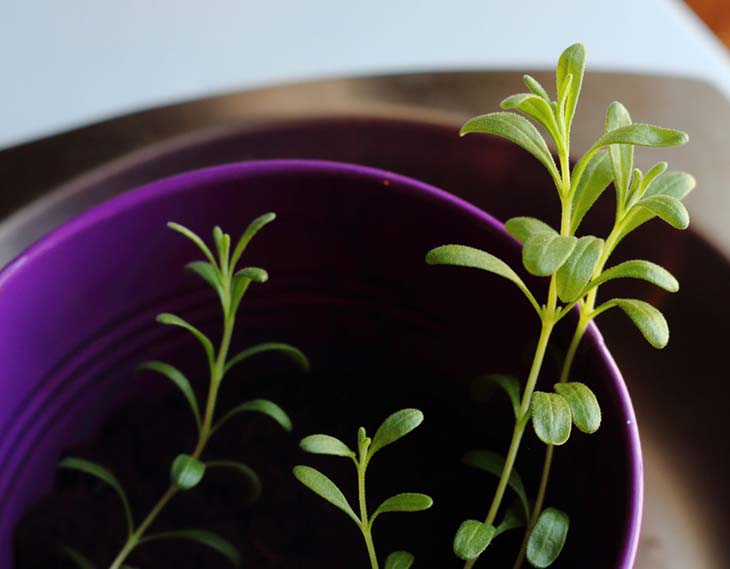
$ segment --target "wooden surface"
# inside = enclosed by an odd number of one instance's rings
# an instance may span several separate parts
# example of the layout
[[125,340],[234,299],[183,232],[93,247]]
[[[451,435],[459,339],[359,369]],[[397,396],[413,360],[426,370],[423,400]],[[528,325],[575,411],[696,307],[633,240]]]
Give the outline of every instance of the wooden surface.
[[727,0],[686,0],[688,4],[715,34],[726,46],[730,46],[730,2]]

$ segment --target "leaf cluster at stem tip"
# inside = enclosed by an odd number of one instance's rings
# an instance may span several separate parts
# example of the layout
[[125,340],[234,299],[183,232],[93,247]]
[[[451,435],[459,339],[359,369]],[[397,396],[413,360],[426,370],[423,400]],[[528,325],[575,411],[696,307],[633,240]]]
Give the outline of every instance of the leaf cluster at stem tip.
[[[227,469],[240,474],[250,488],[250,501],[256,500],[261,491],[261,482],[256,472],[246,464],[229,460],[204,460],[202,456],[210,439],[223,425],[241,413],[254,413],[266,416],[288,432],[293,427],[287,414],[275,403],[262,399],[255,399],[235,405],[221,417],[217,417],[217,401],[220,385],[232,367],[256,355],[268,352],[277,352],[288,357],[305,370],[309,368],[308,358],[298,349],[286,343],[270,342],[250,347],[231,356],[229,352],[237,314],[243,297],[252,283],[265,283],[268,279],[267,271],[257,267],[239,268],[239,261],[252,238],[266,225],[275,219],[274,213],[267,213],[252,221],[234,245],[229,235],[216,226],[212,233],[212,250],[193,230],[176,223],[169,223],[168,227],[192,241],[206,259],[188,263],[187,268],[215,290],[222,312],[222,336],[217,346],[203,331],[179,316],[167,313],[160,314],[157,319],[161,324],[179,328],[191,334],[202,348],[209,368],[209,378],[204,406],[200,404],[192,383],[181,370],[165,362],[150,361],[139,366],[138,372],[153,372],[169,380],[183,395],[191,412],[197,432],[197,443],[190,453],[179,454],[170,465],[170,487],[142,521],[136,523],[126,494],[121,484],[111,471],[102,466],[84,459],[69,457],[60,462],[60,468],[75,470],[97,478],[113,489],[120,499],[127,522],[127,539],[109,569],[124,569],[126,560],[137,546],[154,541],[176,539],[198,542],[225,556],[236,568],[242,564],[240,554],[228,541],[213,532],[200,529],[189,529],[152,533],[148,529],[170,500],[179,492],[189,491],[200,484],[210,470]],[[79,568],[88,569],[96,566],[76,550],[65,546],[60,551]]]
[[[659,162],[644,172],[634,165],[635,147],[661,148],[684,145],[689,139],[684,132],[633,121],[627,109],[619,101],[608,105],[603,131],[580,157],[571,164],[571,133],[584,78],[586,51],[582,44],[573,44],[561,54],[556,68],[554,98],[533,76],[523,76],[526,91],[503,99],[500,110],[467,120],[459,134],[487,134],[510,140],[537,159],[545,168],[553,184],[560,204],[559,226],[531,216],[514,217],[506,221],[505,229],[522,245],[521,266],[527,274],[547,279],[547,293],[542,301],[517,268],[490,253],[465,244],[446,244],[431,249],[425,257],[428,264],[466,267],[492,273],[514,284],[534,309],[541,323],[540,334],[530,372],[524,383],[505,375],[484,376],[479,380],[496,386],[508,396],[514,410],[514,428],[509,450],[505,456],[487,451],[472,451],[465,456],[465,462],[500,478],[486,520],[465,520],[458,529],[454,542],[454,553],[466,562],[463,568],[470,569],[495,537],[511,527],[526,526],[525,540],[513,568],[519,569],[525,557],[535,567],[549,567],[558,557],[566,539],[570,516],[556,508],[542,508],[554,446],[567,442],[573,426],[585,433],[594,433],[601,425],[601,412],[597,397],[584,382],[567,381],[578,345],[592,319],[613,308],[620,309],[654,348],[663,348],[669,342],[669,328],[663,315],[655,306],[637,298],[608,298],[598,302],[599,288],[617,279],[640,279],[671,293],[679,290],[679,283],[667,269],[647,260],[634,259],[611,265],[609,260],[624,238],[655,218],[677,229],[686,229],[690,218],[682,200],[695,188],[695,179],[688,173],[669,170],[667,162]],[[560,382],[550,392],[535,390],[554,326],[577,307],[578,322],[562,367]],[[537,498],[531,502],[514,467],[524,431],[530,420],[537,437],[548,445]],[[616,195],[613,225],[607,234],[599,236],[579,232],[587,215],[611,185]],[[517,494],[516,506],[504,511],[499,508],[508,487]],[[501,512],[504,521],[495,525],[495,520]]]
[[[366,471],[373,457],[385,447],[395,442],[417,428],[424,419],[422,412],[416,409],[404,409],[394,413],[385,419],[371,439],[362,426],[357,433],[357,450],[353,450],[344,442],[330,435],[318,434],[307,436],[300,443],[301,448],[308,453],[350,458],[355,466],[358,482],[358,507],[353,508],[343,493],[333,481],[325,475],[312,467],[299,465],[294,468],[294,475],[303,485],[322,498],[342,511],[353,520],[362,533],[370,560],[371,569],[378,569],[379,565],[372,535],[372,528],[376,519],[383,514],[393,512],[415,512],[429,509],[434,501],[425,494],[408,492],[394,495],[383,501],[370,515],[366,499]],[[385,561],[385,569],[408,569],[414,562],[413,555],[405,551],[398,551],[390,554]]]

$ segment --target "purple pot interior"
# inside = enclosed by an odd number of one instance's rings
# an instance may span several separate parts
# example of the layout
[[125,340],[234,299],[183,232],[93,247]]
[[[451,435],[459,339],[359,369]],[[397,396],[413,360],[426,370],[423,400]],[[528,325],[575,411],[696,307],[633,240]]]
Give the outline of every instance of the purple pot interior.
[[[245,255],[245,264],[266,267],[272,280],[249,293],[241,315],[247,327],[239,342],[276,340],[293,342],[309,354],[313,366],[344,367],[364,358],[418,362],[419,366],[460,377],[491,371],[512,370],[537,335],[536,316],[512,284],[479,271],[427,266],[424,261],[426,250],[449,241],[481,247],[519,266],[519,249],[497,221],[474,207],[431,186],[383,171],[335,163],[296,161],[274,161],[223,166],[157,182],[101,205],[43,239],[0,273],[0,356],[3,368],[0,384],[0,569],[12,568],[12,532],[18,520],[39,497],[51,491],[58,457],[67,446],[89,438],[107,413],[122,400],[138,395],[150,384],[131,381],[132,369],[141,362],[175,349],[176,335],[153,322],[158,311],[173,311],[204,327],[214,324],[216,313],[208,292],[181,267],[199,256],[192,244],[165,228],[166,221],[177,221],[206,236],[216,223],[235,236],[257,215],[274,210],[279,218],[256,238]],[[592,567],[631,568],[637,544],[642,495],[641,458],[635,419],[624,383],[597,331],[593,328],[577,360],[577,370],[592,384],[602,404],[605,422],[596,436],[577,438],[573,452],[586,459],[576,483],[570,482],[576,471],[556,469],[555,484],[577,504],[587,499],[605,520],[570,528],[580,550],[597,561]],[[567,327],[556,335],[556,348],[564,348]],[[525,448],[541,452],[539,445],[526,443]],[[542,378],[547,389],[553,378]]]

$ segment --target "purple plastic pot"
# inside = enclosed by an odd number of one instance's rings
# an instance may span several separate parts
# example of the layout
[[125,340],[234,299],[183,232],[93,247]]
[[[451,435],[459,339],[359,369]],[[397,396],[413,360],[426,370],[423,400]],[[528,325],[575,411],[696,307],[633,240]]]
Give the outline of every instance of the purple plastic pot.
[[[290,341],[306,350],[313,364],[335,367],[363,358],[396,358],[461,378],[510,368],[533,347],[530,334],[538,332],[534,314],[511,284],[487,273],[425,265],[424,252],[447,241],[482,247],[518,266],[520,249],[496,220],[464,201],[428,185],[387,172],[351,165],[310,161],[269,161],[222,166],[162,180],[114,199],[82,215],[38,242],[0,273],[0,466],[0,569],[12,568],[12,533],[18,520],[39,497],[51,491],[58,457],[67,446],[92,437],[105,415],[122,400],[143,394],[149,383],[129,381],[132,369],[142,360],[179,350],[168,331],[153,323],[156,312],[172,310],[205,327],[216,316],[206,291],[180,267],[198,256],[192,245],[164,227],[168,220],[178,221],[205,235],[215,223],[236,236],[255,215],[276,210],[279,219],[251,244],[245,263],[267,267],[272,280],[252,293],[243,310],[250,338]],[[630,569],[637,548],[642,502],[642,467],[637,426],[626,387],[597,330],[592,327],[577,360],[576,371],[595,388],[605,415],[599,434],[571,439],[567,472],[557,467],[553,483],[577,521],[571,529],[570,547],[583,566]],[[556,334],[556,348],[564,348],[567,327]],[[540,445],[526,443],[525,450],[542,453]]]

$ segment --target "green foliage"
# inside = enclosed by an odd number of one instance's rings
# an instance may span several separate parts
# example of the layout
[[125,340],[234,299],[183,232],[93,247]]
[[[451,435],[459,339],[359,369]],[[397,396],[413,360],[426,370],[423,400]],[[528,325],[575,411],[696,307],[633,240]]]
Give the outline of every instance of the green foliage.
[[[481,468],[501,477],[484,524],[492,527],[507,488],[513,485],[514,466],[526,424],[531,421],[537,436],[549,446],[542,477],[546,481],[552,458],[552,446],[566,443],[573,427],[590,434],[600,427],[601,413],[595,395],[584,383],[568,382],[575,354],[590,321],[614,306],[626,313],[650,344],[659,349],[670,340],[666,321],[658,310],[642,300],[609,297],[597,303],[600,286],[621,278],[641,279],[672,293],[678,291],[679,283],[665,268],[645,260],[632,260],[607,268],[611,256],[624,237],[655,217],[680,230],[689,225],[689,216],[682,201],[695,185],[694,177],[682,172],[669,172],[667,162],[658,162],[645,173],[634,166],[635,147],[662,148],[686,144],[688,136],[683,132],[633,121],[626,107],[615,101],[607,109],[604,131],[571,168],[570,133],[583,81],[586,57],[585,47],[577,43],[564,50],[557,63],[555,101],[541,84],[528,75],[523,80],[530,93],[518,93],[501,101],[503,111],[481,115],[465,122],[460,134],[481,133],[499,136],[515,143],[539,159],[552,178],[561,205],[560,226],[554,228],[542,220],[530,217],[516,217],[505,222],[506,230],[522,244],[522,267],[528,274],[549,279],[545,301],[539,302],[516,268],[490,254],[466,245],[447,245],[428,252],[427,263],[476,268],[499,275],[517,285],[539,315],[541,330],[530,373],[523,385],[502,375],[486,379],[506,392],[512,403],[515,416],[514,432],[506,460],[497,454],[481,456]],[[576,306],[580,309],[574,335],[562,365],[561,380],[552,393],[536,390],[547,347],[556,324]],[[520,567],[526,553],[530,562],[545,563],[563,547],[548,549],[545,535],[564,518],[547,509],[540,518],[540,529],[527,527],[526,538],[532,536],[529,548],[526,540],[514,567]],[[617,196],[613,229],[604,237],[577,233],[586,216],[612,183]],[[529,518],[537,521],[544,500],[546,485],[541,484]],[[538,127],[545,130],[554,144],[556,156],[551,155]],[[516,516],[505,516],[505,523],[494,529],[514,527],[520,523]],[[466,557],[465,569],[471,569],[481,550],[472,558]]]
[[[359,516],[354,510],[343,493],[333,481],[321,472],[308,466],[294,466],[293,474],[307,488],[348,515],[360,529],[368,552],[372,569],[378,569],[378,561],[372,537],[372,528],[375,521],[381,514],[396,512],[416,512],[429,509],[433,503],[432,499],[425,494],[408,492],[397,494],[383,501],[372,514],[369,514],[366,499],[366,474],[368,466],[374,454],[411,432],[423,422],[423,413],[416,409],[404,409],[394,413],[385,419],[378,428],[373,438],[368,437],[365,428],[359,427],[357,434],[357,452],[352,451],[344,442],[330,435],[317,434],[306,437],[301,441],[300,446],[303,450],[311,453],[350,458],[354,463],[357,475]],[[408,568],[413,564],[414,558],[409,552],[399,551],[389,555],[385,563],[386,569]]]
[[[121,486],[112,473],[100,466],[81,459],[69,458],[62,460],[59,467],[76,469],[99,478],[112,487],[121,499],[128,522],[128,535],[125,543],[109,567],[113,569],[123,569],[127,558],[137,546],[150,541],[165,539],[182,539],[195,541],[211,548],[228,558],[236,568],[241,564],[240,556],[231,544],[217,534],[204,530],[186,530],[152,534],[147,532],[169,501],[179,492],[190,490],[202,482],[208,468],[224,468],[236,471],[247,481],[251,489],[251,500],[256,499],[261,491],[261,482],[257,474],[246,464],[226,460],[204,461],[203,456],[211,436],[234,416],[246,412],[262,414],[277,422],[284,430],[291,431],[291,420],[279,406],[269,400],[257,399],[236,405],[216,421],[219,388],[227,372],[235,365],[257,354],[276,351],[287,356],[304,369],[308,369],[308,360],[300,350],[287,344],[275,342],[256,345],[230,357],[229,352],[240,302],[252,283],[264,283],[270,278],[264,269],[256,267],[239,268],[238,263],[254,235],[275,218],[274,214],[266,214],[252,221],[232,248],[232,238],[219,227],[213,228],[212,237],[214,246],[212,250],[194,231],[176,223],[169,223],[168,227],[189,239],[203,254],[205,259],[189,263],[186,268],[214,290],[220,303],[224,332],[218,346],[198,328],[178,315],[166,313],[160,314],[156,319],[162,324],[179,328],[191,334],[203,348],[210,372],[205,406],[201,405],[191,383],[184,373],[168,363],[156,361],[146,362],[139,367],[139,371],[152,371],[169,379],[183,394],[193,415],[197,429],[197,441],[190,453],[178,454],[170,468],[170,486],[138,526],[134,525],[128,500]],[[70,550],[63,550],[67,556],[74,557]]]
[[482,390],[484,387],[497,386],[507,395],[512,405],[515,419],[519,418],[520,410],[520,405],[521,387],[520,383],[515,377],[502,374],[484,374],[476,379],[473,389],[475,393]]
[[533,567],[542,568],[549,567],[558,557],[566,541],[570,520],[568,515],[564,512],[555,508],[546,508],[540,515],[536,524],[531,533],[527,547],[527,558]]
[[492,540],[495,534],[496,530],[492,525],[480,522],[476,520],[466,520],[460,525],[455,536],[453,544],[453,549],[456,556],[463,560],[471,560],[475,559],[485,550]]
[[[489,450],[473,450],[466,453],[462,459],[463,463],[489,473],[499,478],[504,468],[505,462],[505,458],[497,453]],[[508,484],[517,495],[524,510],[525,516],[529,514],[530,506],[526,491],[522,480],[516,469],[512,469],[510,476],[508,480]]]

